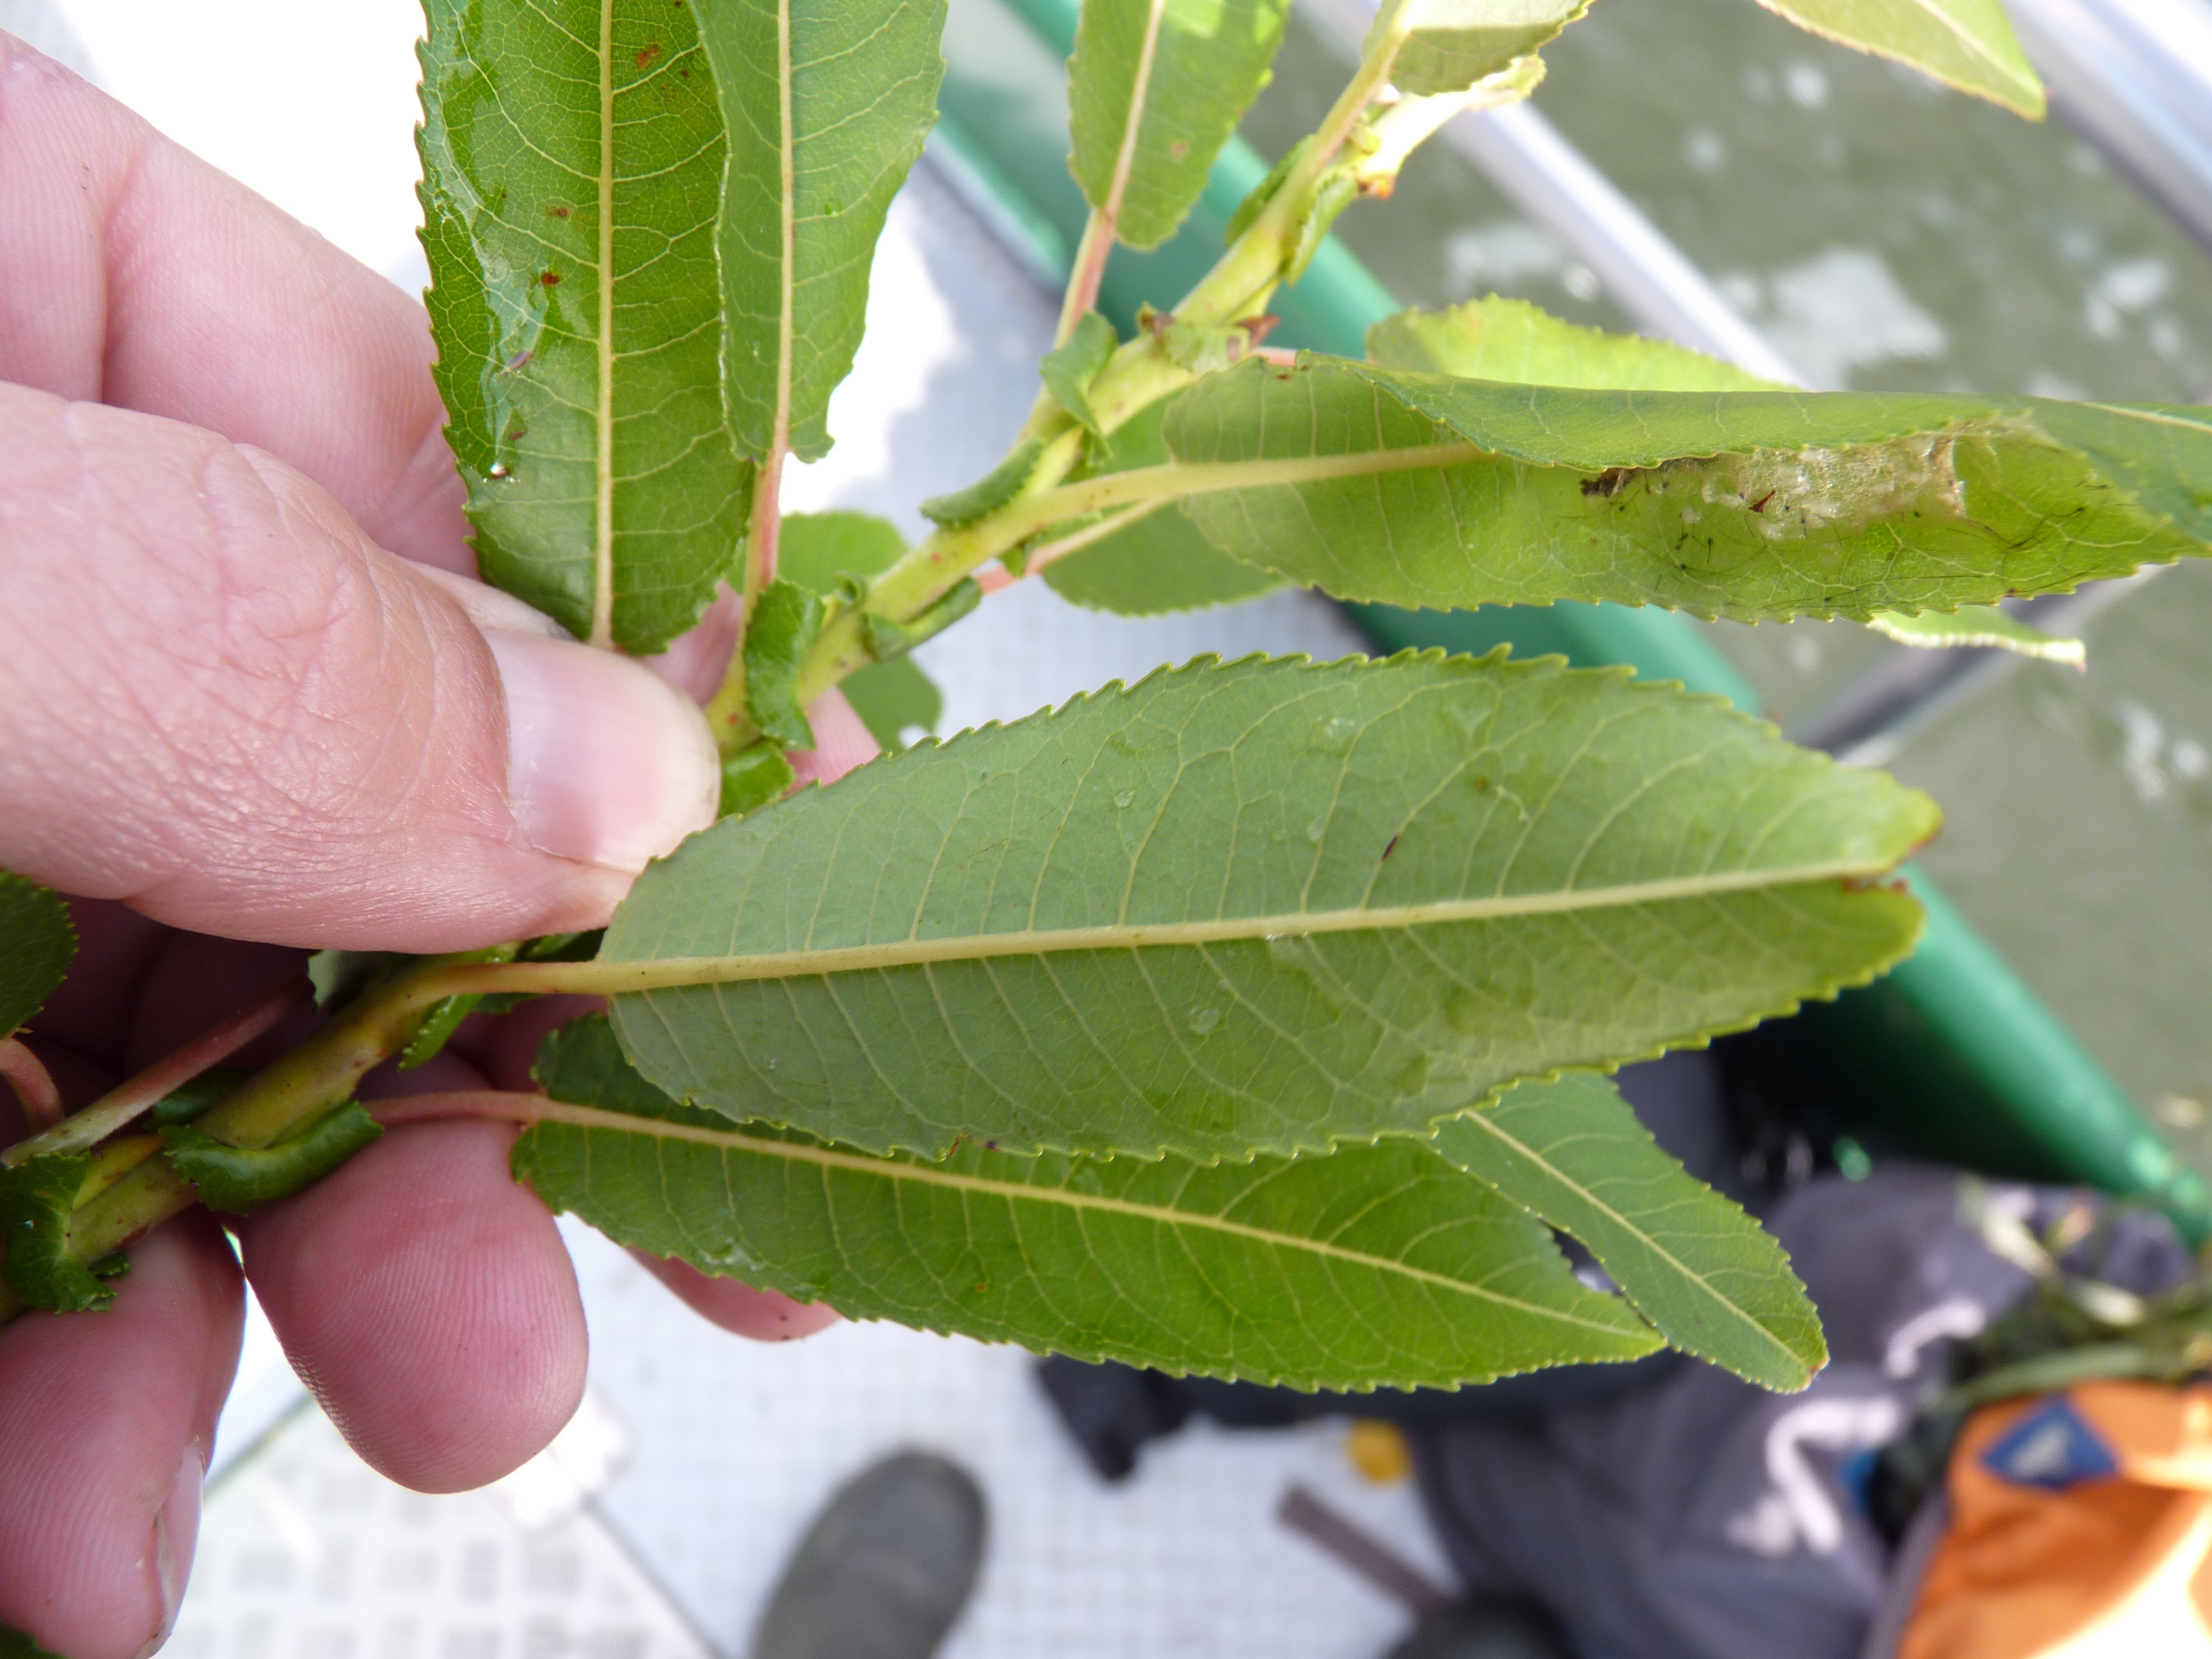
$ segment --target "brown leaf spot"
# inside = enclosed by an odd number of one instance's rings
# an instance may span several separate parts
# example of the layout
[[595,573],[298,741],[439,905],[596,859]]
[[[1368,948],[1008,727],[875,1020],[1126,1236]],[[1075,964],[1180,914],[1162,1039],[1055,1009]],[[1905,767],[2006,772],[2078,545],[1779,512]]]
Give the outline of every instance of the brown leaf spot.
[[562,278],[556,271],[548,270],[541,272],[538,279],[542,285],[547,288],[557,286]]
[[646,68],[661,54],[664,49],[660,43],[654,42],[635,53],[635,64],[640,70]]
[[571,216],[572,209],[565,205],[556,204],[547,207],[548,216],[564,220]]

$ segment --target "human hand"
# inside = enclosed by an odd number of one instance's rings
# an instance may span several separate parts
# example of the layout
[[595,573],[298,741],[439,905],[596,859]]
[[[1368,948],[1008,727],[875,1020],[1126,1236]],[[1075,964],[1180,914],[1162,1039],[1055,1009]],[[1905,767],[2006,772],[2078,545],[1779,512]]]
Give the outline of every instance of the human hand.
[[[440,951],[600,924],[644,863],[712,819],[720,782],[713,745],[691,698],[717,678],[731,628],[715,616],[651,671],[572,642],[526,606],[475,583],[421,307],[52,64],[0,33],[0,864],[79,896],[80,957],[31,1039],[73,1108],[299,973],[307,945]],[[396,1128],[324,1182],[239,1224],[245,1270],[295,1367],[365,1459],[399,1482],[434,1492],[480,1486],[526,1460],[568,1419],[582,1388],[586,1340],[574,1279],[550,1213],[507,1174],[508,1127],[472,1121]],[[0,1333],[0,1618],[74,1659],[137,1654],[165,1635],[190,1562],[204,1458],[236,1359],[242,1308],[238,1263],[210,1218],[193,1212],[142,1240],[107,1313],[24,1316]],[[536,1041],[574,1001],[467,1025],[447,1054],[383,1089],[525,1088]],[[801,1335],[836,1316],[659,1262],[662,1279],[719,1324],[755,1335]],[[812,710],[822,750],[797,759],[802,776],[832,777],[875,752],[864,728],[837,699]],[[21,1137],[11,1101],[0,1107],[0,1145]]]

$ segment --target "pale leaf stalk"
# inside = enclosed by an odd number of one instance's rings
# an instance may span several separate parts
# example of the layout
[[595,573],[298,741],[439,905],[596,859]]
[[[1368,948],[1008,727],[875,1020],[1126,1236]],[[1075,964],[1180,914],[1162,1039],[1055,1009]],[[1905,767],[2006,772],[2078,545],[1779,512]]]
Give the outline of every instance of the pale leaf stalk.
[[1095,307],[1105,268],[1116,241],[1113,215],[1105,208],[1092,210],[1077,251],[1054,337],[1054,349],[1066,343],[1084,315]]
[[1084,550],[1113,536],[1169,504],[1165,498],[1132,505],[1084,529],[1036,549],[1024,560],[1024,576],[1035,576],[1058,561]]
[[18,1038],[0,1039],[0,1076],[13,1087],[30,1127],[36,1131],[48,1130],[63,1119],[63,1106],[59,1093],[48,1071],[33,1051]]
[[239,1051],[309,1001],[312,994],[304,980],[295,981],[221,1023],[78,1112],[40,1134],[0,1152],[0,1163],[14,1167],[38,1156],[61,1155],[87,1151],[123,1127],[151,1106]]

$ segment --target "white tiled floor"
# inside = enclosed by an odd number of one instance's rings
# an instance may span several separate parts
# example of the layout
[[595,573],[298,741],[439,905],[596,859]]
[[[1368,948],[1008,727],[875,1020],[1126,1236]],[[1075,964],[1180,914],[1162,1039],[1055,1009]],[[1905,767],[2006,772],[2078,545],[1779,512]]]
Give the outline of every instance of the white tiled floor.
[[710,1653],[596,1516],[578,1513],[536,1531],[525,1531],[489,1492],[428,1498],[391,1486],[361,1464],[326,1419],[307,1406],[283,1422],[208,1499],[192,1585],[167,1652],[176,1659],[707,1659]]
[[[1273,1519],[1285,1490],[1297,1480],[1439,1580],[1449,1579],[1408,1486],[1375,1488],[1352,1473],[1336,1424],[1256,1435],[1197,1427],[1152,1449],[1130,1482],[1099,1483],[1061,1432],[1018,1352],[879,1325],[844,1325],[803,1343],[768,1346],[724,1335],[695,1319],[620,1250],[573,1223],[568,1227],[592,1328],[588,1440],[611,1446],[615,1471],[580,1510],[558,1506],[562,1468],[590,1475],[600,1455],[558,1455],[489,1492],[433,1498],[402,1492],[364,1468],[306,1399],[230,1466],[210,1494],[194,1578],[170,1652],[196,1659],[737,1659],[787,1550],[820,1504],[846,1477],[886,1452],[916,1446],[953,1456],[977,1475],[990,1504],[990,1551],[975,1599],[943,1655],[956,1659],[1375,1659],[1403,1629],[1400,1609]],[[266,1402],[278,1372],[247,1379]]]
[[1296,1479],[1442,1580],[1449,1580],[1409,1486],[1368,1486],[1346,1462],[1339,1425],[1252,1435],[1198,1427],[1152,1449],[1130,1482],[1110,1487],[1095,1479],[1055,1422],[1020,1352],[878,1325],[842,1326],[803,1343],[768,1347],[728,1338],[684,1316],[670,1297],[622,1253],[576,1228],[571,1235],[592,1324],[592,1389],[627,1423],[634,1448],[627,1468],[598,1498],[597,1511],[647,1560],[695,1621],[733,1655],[804,1521],[839,1482],[878,1455],[909,1445],[950,1455],[975,1473],[991,1504],[991,1552],[974,1606],[945,1651],[948,1659],[1372,1659],[1399,1633],[1405,1619],[1393,1605],[1273,1519],[1275,1504]]

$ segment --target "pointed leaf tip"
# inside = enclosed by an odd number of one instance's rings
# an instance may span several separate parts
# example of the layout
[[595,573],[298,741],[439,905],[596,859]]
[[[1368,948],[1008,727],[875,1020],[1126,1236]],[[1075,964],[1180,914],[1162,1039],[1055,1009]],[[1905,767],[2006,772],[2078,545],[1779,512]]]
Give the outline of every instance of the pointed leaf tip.
[[1693,1177],[1658,1146],[1607,1079],[1574,1074],[1555,1081],[1522,1083],[1482,1107],[1439,1125],[1435,1143],[1443,1156],[1586,1245],[1630,1300],[1676,1346],[1778,1392],[1801,1389],[1828,1359],[1818,1316],[1779,1244],[1739,1206]]

